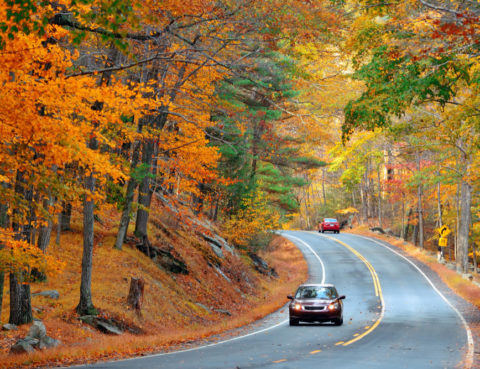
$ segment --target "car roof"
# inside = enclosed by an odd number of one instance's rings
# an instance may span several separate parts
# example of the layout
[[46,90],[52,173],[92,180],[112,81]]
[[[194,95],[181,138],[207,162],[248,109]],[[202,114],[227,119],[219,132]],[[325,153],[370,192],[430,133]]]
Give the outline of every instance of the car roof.
[[336,287],[332,284],[328,284],[312,283],[304,283],[306,284],[302,284],[298,287],[306,287],[310,286],[323,287]]

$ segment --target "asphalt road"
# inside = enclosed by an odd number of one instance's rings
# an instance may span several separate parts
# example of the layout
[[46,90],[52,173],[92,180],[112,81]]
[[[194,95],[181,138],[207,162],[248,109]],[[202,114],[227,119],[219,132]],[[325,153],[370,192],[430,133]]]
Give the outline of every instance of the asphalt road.
[[431,368],[470,368],[473,352],[469,329],[460,314],[416,267],[401,256],[377,241],[350,234],[320,234],[316,232],[287,231],[282,234],[298,245],[304,254],[309,266],[310,282],[323,282],[335,284],[340,294],[345,294],[344,307],[344,326],[335,326],[328,324],[303,324],[292,328],[287,324],[288,312],[278,313],[269,322],[270,326],[259,328],[236,338],[186,350],[121,361],[95,364],[87,367],[92,368],[124,369],[130,368],[195,369],[297,368],[306,369],[330,368],[351,369],[366,368],[370,369]]

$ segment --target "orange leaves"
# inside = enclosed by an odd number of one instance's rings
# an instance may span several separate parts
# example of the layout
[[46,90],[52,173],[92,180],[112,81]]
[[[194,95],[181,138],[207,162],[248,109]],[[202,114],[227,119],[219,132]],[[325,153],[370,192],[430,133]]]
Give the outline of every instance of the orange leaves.
[[3,246],[0,250],[0,270],[4,272],[11,273],[22,274],[28,279],[23,282],[28,282],[29,273],[34,269],[53,277],[64,269],[65,263],[48,254],[46,254],[36,246],[22,240],[15,240],[11,231],[3,229],[0,235],[0,244]]

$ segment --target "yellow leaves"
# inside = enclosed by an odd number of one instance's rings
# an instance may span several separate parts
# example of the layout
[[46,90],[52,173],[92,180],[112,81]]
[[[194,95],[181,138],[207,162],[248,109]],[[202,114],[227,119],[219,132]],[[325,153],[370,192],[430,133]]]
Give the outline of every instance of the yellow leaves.
[[237,245],[246,246],[251,238],[255,235],[270,231],[279,228],[280,216],[278,212],[274,212],[271,207],[268,206],[268,200],[266,195],[259,191],[255,196],[244,200],[244,207],[240,211],[225,222],[224,227],[227,237],[230,241]]
[[0,268],[3,272],[27,275],[27,279],[30,272],[35,269],[50,276],[53,276],[64,270],[65,264],[51,255],[45,253],[35,245],[33,245],[25,241],[19,240],[15,240],[14,233],[11,231],[1,228],[0,237],[0,243],[2,247],[0,250]]

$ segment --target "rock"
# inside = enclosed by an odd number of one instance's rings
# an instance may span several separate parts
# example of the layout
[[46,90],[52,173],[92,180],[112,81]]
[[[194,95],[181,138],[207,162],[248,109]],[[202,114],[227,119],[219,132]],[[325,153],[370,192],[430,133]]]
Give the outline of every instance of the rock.
[[85,323],[90,325],[94,325],[95,319],[96,321],[96,316],[92,315],[86,315],[84,316],[78,317],[78,321],[79,320]]
[[54,299],[59,299],[59,292],[56,290],[49,290],[40,292],[36,293],[33,293],[32,296],[42,296]]
[[224,258],[224,256],[223,252],[221,248],[215,244],[210,242],[208,242],[212,250],[215,254],[217,256],[222,259]]
[[215,268],[215,269],[217,272],[219,274],[230,283],[232,283],[231,279],[227,276],[224,273],[220,268],[216,267]]
[[[30,353],[34,352],[34,348],[31,343],[33,341],[27,340],[22,339],[18,341],[11,347],[10,352],[15,354]],[[36,340],[35,344],[38,344],[38,340]]]
[[195,303],[195,304],[206,311],[210,313],[211,311],[208,307],[203,304],[199,303]]
[[15,324],[11,324],[7,323],[8,324],[4,324],[2,327],[3,330],[11,331],[15,331],[19,329],[18,328]]
[[117,327],[116,326],[105,321],[99,320],[97,318],[96,324],[99,330],[103,332],[108,334],[119,335],[123,334],[123,331],[122,331]]
[[36,320],[35,320],[30,328],[30,329],[27,335],[27,338],[32,338],[40,340],[42,338],[46,336],[46,328],[42,321]]
[[252,260],[255,268],[255,269],[262,274],[273,277],[278,278],[278,275],[274,268],[270,268],[267,262],[265,261],[256,254],[252,252],[247,253]]
[[176,274],[188,274],[189,272],[186,263],[179,257],[172,254],[173,246],[167,245],[163,247],[159,247],[154,245],[151,245],[149,241],[146,239],[140,243],[136,245],[137,249],[149,257],[159,266],[166,270]]
[[224,314],[230,316],[232,315],[228,310],[222,309],[213,309],[213,311]]
[[44,349],[52,348],[57,346],[61,344],[61,341],[55,339],[48,336],[45,336],[40,339],[38,344],[38,348],[43,350]]

